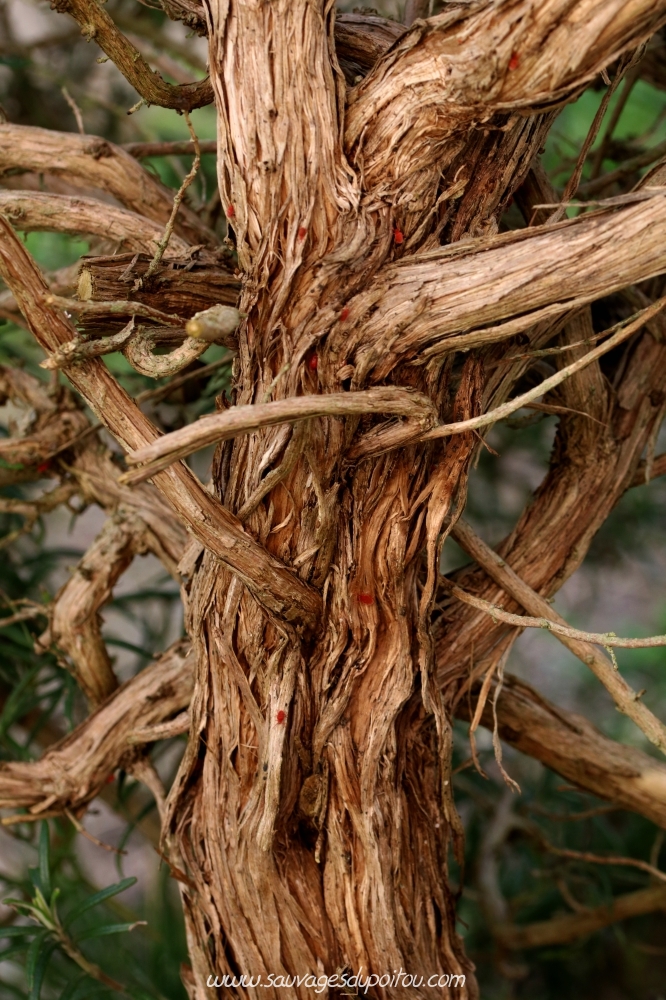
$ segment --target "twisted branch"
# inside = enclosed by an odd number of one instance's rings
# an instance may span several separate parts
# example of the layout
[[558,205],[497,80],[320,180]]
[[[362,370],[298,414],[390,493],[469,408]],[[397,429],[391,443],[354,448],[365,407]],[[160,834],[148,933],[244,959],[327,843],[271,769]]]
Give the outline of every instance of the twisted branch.
[[[317,619],[321,608],[319,595],[304,584],[245,531],[240,523],[199,482],[186,466],[179,464],[155,476],[155,484],[172,506],[177,515],[200,541],[233,570],[263,605],[289,622],[312,627]],[[69,320],[45,303],[47,287],[39,269],[7,221],[0,216],[0,274],[12,291],[36,339],[47,352],[51,353],[75,337],[75,331]],[[156,428],[121,387],[98,358],[70,367],[68,377],[99,419],[128,451],[139,450],[157,439]]]

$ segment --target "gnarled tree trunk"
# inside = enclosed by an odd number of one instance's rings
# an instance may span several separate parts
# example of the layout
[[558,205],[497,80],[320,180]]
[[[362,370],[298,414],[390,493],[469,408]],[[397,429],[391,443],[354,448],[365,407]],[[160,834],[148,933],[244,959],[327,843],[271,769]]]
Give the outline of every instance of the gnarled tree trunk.
[[[188,626],[199,654],[189,754],[170,797],[169,845],[196,883],[186,903],[192,935],[201,954],[193,995],[204,995],[203,972],[288,975],[361,968],[383,978],[374,993],[387,998],[405,994],[397,969],[421,976],[454,976],[451,994],[475,995],[473,974],[455,930],[455,904],[447,878],[448,847],[460,852],[461,832],[450,790],[451,721],[435,678],[431,624],[441,543],[464,505],[467,470],[479,440],[472,430],[445,441],[396,446],[366,419],[328,418],[287,430],[281,425],[219,446],[214,483],[221,501],[322,600],[322,615],[315,629],[268,613],[208,552],[201,556],[190,587]],[[384,268],[439,243],[496,231],[500,213],[526,174],[553,118],[547,106],[641,36],[640,17],[605,14],[607,39],[582,35],[576,66],[558,64],[557,33],[572,29],[563,4],[549,4],[526,26],[528,5],[458,7],[410,33],[347,99],[334,52],[332,5],[283,0],[270,5],[244,2],[208,5],[211,75],[218,113],[220,189],[243,269],[241,348],[234,372],[237,405],[362,389],[381,383],[404,386],[427,397],[440,420],[465,420],[499,394],[483,377],[483,355],[471,355],[461,368],[446,350],[415,360],[403,348],[400,309],[411,306],[421,284],[408,284],[380,326],[371,317],[390,283]],[[296,985],[275,995],[306,996]],[[588,5],[588,17],[603,16],[601,5]]]
[[[535,161],[558,108],[609,65],[619,80],[636,49],[666,20],[666,0],[511,0],[445,4],[445,11],[402,32],[368,18],[365,66],[363,18],[342,19],[358,73],[349,86],[338,60],[333,0],[205,0],[211,81],[218,117],[218,170],[221,198],[238,255],[241,285],[233,405],[257,409],[232,432],[223,400],[210,440],[220,440],[213,464],[212,497],[176,459],[204,441],[197,427],[163,439],[97,360],[82,354],[65,368],[73,384],[137,462],[167,457],[152,479],[193,537],[180,563],[195,663],[188,749],[166,804],[162,837],[173,867],[181,872],[192,969],[187,985],[192,999],[204,1000],[215,977],[332,975],[345,969],[374,977],[367,995],[384,1000],[406,996],[403,973],[438,984],[411,986],[409,996],[476,997],[473,969],[455,929],[455,893],[448,879],[450,851],[461,860],[462,832],[451,791],[452,716],[482,674],[486,694],[516,633],[449,598],[437,605],[441,546],[464,510],[467,478],[487,412],[509,399],[536,349],[555,339],[572,349],[562,366],[583,356],[591,338],[589,302],[666,270],[666,209],[663,197],[642,195],[627,206],[500,237],[499,219],[517,190],[529,222],[537,204],[553,200]],[[664,350],[647,329],[615,393],[594,361],[557,391],[562,424],[551,472],[502,553],[536,595],[551,595],[580,562],[596,528],[631,481],[663,415]],[[76,336],[6,222],[0,240],[3,273],[37,338],[52,355]],[[310,989],[295,982],[290,986],[221,986],[223,996],[305,999]],[[497,602],[500,586],[486,566],[461,580]],[[663,728],[618,689],[619,703],[660,739]],[[153,237],[148,229],[134,238],[143,250]],[[165,220],[156,194],[152,222]]]

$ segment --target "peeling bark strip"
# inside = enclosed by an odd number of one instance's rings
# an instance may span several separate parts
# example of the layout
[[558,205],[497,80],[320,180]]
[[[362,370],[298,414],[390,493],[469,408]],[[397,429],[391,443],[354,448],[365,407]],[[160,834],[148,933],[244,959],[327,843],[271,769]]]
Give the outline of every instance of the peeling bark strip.
[[[523,753],[535,758],[567,780],[597,796],[644,815],[658,826],[666,829],[666,765],[634,748],[618,744],[604,736],[584,717],[554,705],[517,677],[507,674],[497,702],[497,719],[501,738]],[[481,724],[492,730],[495,725],[491,703],[487,701],[481,716]],[[470,720],[470,712],[467,696],[459,702],[456,713],[459,718]],[[480,690],[477,686],[472,695],[473,708]]]
[[[193,691],[196,658],[185,643],[179,642],[133,679],[115,690],[112,695],[68,736],[52,746],[39,761],[0,765],[0,802],[3,808],[28,808],[36,812],[48,798],[48,811],[59,812],[67,808],[77,812],[91,802],[108,776],[118,769],[132,747],[182,734],[190,728],[189,707]],[[508,674],[497,704],[500,737],[578,786],[623,808],[640,814],[666,829],[666,765],[633,747],[624,746],[604,736],[585,718],[555,706],[528,685]],[[485,706],[481,723],[491,729],[495,727],[490,704]],[[470,721],[466,698],[458,707],[457,716]]]
[[[161,187],[119,148],[71,135],[45,159],[34,130],[0,129],[0,169],[45,169],[113,195],[123,207],[104,206],[87,196],[1,191],[0,209],[17,227],[112,235],[132,257],[85,263],[77,308],[96,336],[93,351],[109,349],[128,312],[144,320],[122,345],[133,368],[154,378],[177,371],[206,346],[185,339],[176,319],[221,303],[238,308],[232,406],[164,437],[84,345],[64,313],[6,218],[0,218],[0,270],[38,342],[137,465],[122,481],[97,445],[71,446],[66,427],[85,423],[73,405],[43,406],[30,434],[2,446],[32,462],[56,442],[72,455],[70,488],[101,503],[110,519],[54,605],[51,631],[93,702],[107,698],[74,735],[37,763],[0,768],[1,801],[37,810],[82,808],[98,790],[103,769],[126,757],[162,797],[135,744],[191,728],[186,753],[164,811],[163,847],[181,875],[192,966],[186,985],[193,1000],[207,998],[206,981],[251,968],[254,977],[363,966],[375,980],[389,967],[450,977],[440,996],[473,1000],[477,995],[472,966],[455,931],[455,901],[446,877],[449,846],[461,856],[462,830],[452,797],[452,719],[478,691],[474,720],[488,719],[488,696],[497,694],[498,728],[507,739],[594,792],[664,823],[664,765],[609,741],[510,680],[500,694],[501,670],[516,627],[438,592],[440,547],[452,530],[462,537],[468,470],[480,442],[475,429],[526,402],[519,384],[543,348],[556,344],[558,373],[539,389],[549,395],[539,405],[561,418],[550,470],[500,552],[516,579],[478,547],[479,566],[455,574],[456,585],[487,603],[543,615],[542,604],[581,562],[596,530],[636,475],[645,450],[647,479],[666,400],[666,350],[657,316],[662,290],[628,292],[633,309],[647,309],[599,348],[588,303],[666,272],[666,197],[656,188],[575,220],[498,236],[499,219],[519,185],[527,220],[553,194],[533,164],[559,106],[666,22],[666,0],[476,0],[422,21],[423,4],[410,4],[409,28],[354,14],[336,20],[333,1],[167,0],[167,8],[209,34],[211,81],[174,88],[155,75],[96,2],[58,0],[101,44],[146,101],[184,109],[214,95],[218,121],[217,166],[222,206],[237,247],[241,276],[232,278],[220,250],[189,245],[212,239],[196,218],[186,213],[159,270],[137,293],[172,208]],[[192,653],[180,650],[178,684],[154,700],[171,655],[118,690],[94,616],[128,560],[145,546],[181,577]],[[177,458],[217,441],[210,492]],[[93,735],[97,742],[68,785],[58,771]],[[663,726],[635,700],[632,719],[660,735]],[[306,990],[261,989],[266,1000],[305,1000]],[[218,277],[203,291],[194,278],[198,256]],[[376,983],[373,1000],[402,1000],[402,988]],[[13,391],[37,397],[35,386],[17,376]],[[592,668],[608,685],[608,665],[600,653]],[[631,696],[618,677],[614,692],[625,709]],[[238,986],[239,1000],[257,1000],[258,988]],[[125,486],[149,475],[163,499],[149,486]]]

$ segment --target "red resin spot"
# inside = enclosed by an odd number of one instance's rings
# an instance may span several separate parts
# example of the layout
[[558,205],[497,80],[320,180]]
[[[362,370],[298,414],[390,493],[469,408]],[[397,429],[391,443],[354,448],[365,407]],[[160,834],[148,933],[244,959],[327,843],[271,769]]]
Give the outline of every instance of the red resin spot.
[[44,473],[48,471],[50,467],[50,463],[51,462],[47,461],[40,464],[36,466],[36,471],[40,473]]
[[300,240],[304,240],[307,234],[307,229],[301,226],[298,230],[298,239]]
[[235,210],[233,204],[231,204],[227,206],[226,210],[226,214],[228,218],[233,218],[235,215]]
[[279,710],[277,714],[277,723],[282,724],[286,718],[286,714],[283,710]]
[[349,314],[350,310],[346,307],[344,307],[341,312],[340,315],[340,320],[344,322],[349,316]]
[[372,595],[368,593],[359,593],[358,598],[359,602],[365,605],[371,605],[374,603],[374,599]]
[[111,784],[115,780],[115,776],[116,775],[112,774],[107,777],[106,782],[107,784]]
[[318,367],[318,357],[316,353],[311,355],[308,361],[308,368],[313,371],[316,371]]
[[396,227],[393,231],[394,240],[396,244],[402,244],[404,241],[404,235],[400,229]]
[[518,68],[520,62],[520,58],[519,53],[514,51],[511,56],[508,66],[509,70],[513,71]]

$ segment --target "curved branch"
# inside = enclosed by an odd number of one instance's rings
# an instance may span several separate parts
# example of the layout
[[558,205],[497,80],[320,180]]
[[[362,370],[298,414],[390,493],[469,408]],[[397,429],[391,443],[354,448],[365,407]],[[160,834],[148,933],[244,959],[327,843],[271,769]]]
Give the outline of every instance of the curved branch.
[[[135,157],[120,147],[100,137],[66,133],[35,127],[0,123],[0,176],[9,171],[45,173],[64,178],[71,184],[98,188],[110,194],[128,209],[157,223],[166,224],[171,213],[174,193],[142,167]],[[181,205],[175,228],[178,235],[191,244],[216,244],[217,240],[214,233],[204,225],[195,213],[185,205]]]
[[655,192],[636,193],[639,203],[622,209],[600,211],[552,226],[544,226],[455,246],[403,260],[384,269],[369,288],[348,302],[350,323],[336,329],[340,365],[353,360],[356,352],[360,369],[357,380],[374,367],[372,379],[383,379],[397,363],[420,357],[424,359],[503,340],[547,318],[552,318],[612,292],[666,271],[666,197]]
[[59,812],[69,809],[75,812],[84,807],[101,792],[108,778],[122,763],[124,758],[132,758],[136,753],[132,746],[134,733],[169,720],[188,706],[192,693],[194,678],[194,655],[187,642],[180,640],[164,653],[161,657],[115,691],[112,696],[70,734],[49,748],[38,761],[6,763],[0,766],[0,808],[26,808],[33,814]]
[[468,141],[465,132],[475,123],[498,128],[491,120],[494,113],[544,111],[575,97],[582,87],[626,50],[639,46],[666,21],[666,0],[638,0],[630,4],[620,0],[506,0],[499,4],[490,0],[481,0],[468,6],[456,6],[429,20],[416,22],[350,96],[344,145],[364,176],[365,185],[391,202],[414,200],[408,185],[421,173],[442,169]]
[[213,97],[209,78],[196,83],[176,85],[169,84],[157,72],[152,70],[139,51],[117,27],[107,12],[94,0],[53,0],[51,5],[57,12],[70,14],[81,27],[81,34],[89,41],[94,40],[112,61],[127,80],[137,91],[147,104],[183,111],[189,111],[212,103]]
[[156,342],[155,332],[149,327],[140,327],[123,348],[123,355],[135,371],[154,379],[175,375],[200,357],[210,346],[208,342],[185,337],[181,344],[166,354],[158,355],[153,353]]
[[[23,231],[54,231],[77,235],[92,235],[119,243],[129,251],[154,253],[164,233],[164,227],[136,213],[112,206],[88,197],[77,197],[40,192],[0,191],[0,212],[10,219],[17,228]],[[170,245],[170,254],[182,254],[186,252],[189,245],[179,237],[174,237]]]
[[[285,621],[301,627],[313,628],[321,611],[321,598],[245,531],[239,521],[212,496],[186,466],[180,463],[154,477],[155,484],[193,535],[227,565],[249,589],[260,603]],[[44,303],[48,289],[36,264],[7,221],[0,215],[0,274],[12,291],[36,339],[46,352],[51,353],[75,337],[76,331],[68,319]],[[116,381],[100,359],[92,359],[71,367],[68,373],[69,380],[100,420],[128,452],[150,445],[158,436],[157,429]]]
[[137,554],[148,551],[146,525],[130,511],[122,511],[107,520],[98,536],[89,547],[70,578],[55,599],[50,629],[40,639],[40,644],[44,649],[54,642],[70,657],[75,678],[92,706],[99,705],[118,685],[107,649],[101,633],[101,622],[98,611],[109,599],[115,585]]
[[131,465],[146,463],[141,469],[124,475],[123,483],[138,483],[180,459],[208,445],[280,423],[290,423],[315,417],[341,417],[374,414],[402,416],[411,420],[410,436],[414,437],[424,425],[431,424],[437,416],[433,404],[422,394],[410,389],[386,387],[352,393],[336,393],[314,396],[296,397],[269,403],[236,406],[218,413],[203,417],[193,423],[160,438],[150,445],[128,455],[127,463]]

